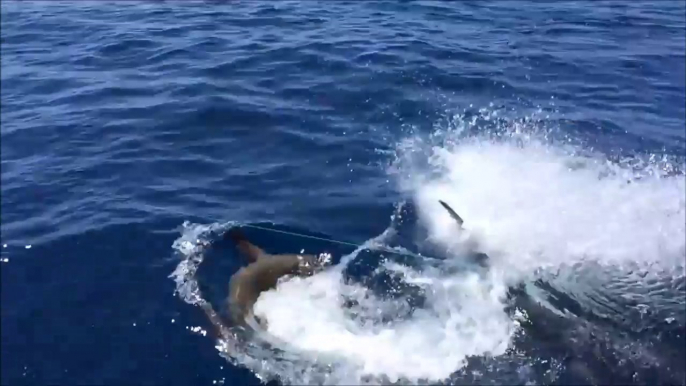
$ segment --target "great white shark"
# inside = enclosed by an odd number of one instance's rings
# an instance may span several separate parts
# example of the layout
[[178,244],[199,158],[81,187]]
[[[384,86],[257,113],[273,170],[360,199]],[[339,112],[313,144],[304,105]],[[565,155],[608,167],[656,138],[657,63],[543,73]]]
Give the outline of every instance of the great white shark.
[[[566,380],[596,385],[604,382],[612,371],[602,357],[598,357],[598,351],[608,352],[608,346],[611,342],[598,339],[604,330],[578,317],[564,317],[553,312],[530,296],[520,286],[511,290],[516,305],[527,312],[529,318],[522,326],[533,336],[552,348],[557,347],[565,347],[566,359],[563,360],[568,371]],[[229,295],[226,300],[232,324],[257,328],[266,328],[267,322],[256,317],[253,313],[253,307],[262,292],[275,288],[280,278],[291,276],[311,276],[327,268],[323,260],[314,255],[296,254],[270,254],[249,241],[238,228],[233,228],[226,233],[224,237],[233,240],[241,254],[246,258],[248,264],[237,271],[229,280]],[[227,336],[227,326],[209,303],[203,302],[201,306],[220,335]],[[463,231],[464,221],[451,206],[439,199],[441,205],[455,222],[459,232]],[[489,256],[475,249],[468,252],[480,264],[486,264]],[[683,369],[677,366],[670,367],[680,369],[677,376],[666,376],[671,381],[680,377],[682,381],[675,384],[683,382]],[[612,362],[627,361],[616,355],[609,355]],[[589,356],[596,361],[588,361]]]

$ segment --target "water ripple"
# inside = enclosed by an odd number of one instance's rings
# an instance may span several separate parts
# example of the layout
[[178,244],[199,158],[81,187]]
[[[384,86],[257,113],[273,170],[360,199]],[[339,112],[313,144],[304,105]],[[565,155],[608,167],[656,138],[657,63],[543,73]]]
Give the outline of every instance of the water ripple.
[[[683,157],[686,86],[684,2],[645,1],[631,2],[598,1],[592,8],[579,3],[497,2],[214,2],[102,2],[3,2],[2,6],[2,110],[0,128],[3,244],[35,246],[3,266],[3,383],[26,377],[36,383],[115,383],[134,378],[142,383],[211,381],[169,371],[196,355],[197,341],[170,352],[158,342],[169,337],[128,331],[129,317],[192,317],[171,298],[166,280],[171,230],[187,219],[201,223],[231,220],[289,223],[344,239],[363,239],[385,228],[390,207],[404,198],[388,174],[389,154],[407,135],[428,136],[455,129],[453,117],[464,116],[463,126],[478,132],[540,125],[612,157]],[[623,277],[586,266],[546,281],[548,294],[558,291],[589,320],[635,335],[659,334],[677,339],[683,326],[683,275],[635,270]],[[71,348],[91,339],[68,325],[76,322],[88,325],[103,344],[139,364],[118,361],[90,346],[87,355]],[[174,359],[143,358],[108,338],[107,329],[123,342],[140,342]],[[48,341],[67,336],[59,347]],[[116,299],[115,305],[102,305],[102,299]],[[67,307],[95,310],[91,315]],[[125,264],[137,265],[148,277]],[[203,358],[217,359],[214,351]]]

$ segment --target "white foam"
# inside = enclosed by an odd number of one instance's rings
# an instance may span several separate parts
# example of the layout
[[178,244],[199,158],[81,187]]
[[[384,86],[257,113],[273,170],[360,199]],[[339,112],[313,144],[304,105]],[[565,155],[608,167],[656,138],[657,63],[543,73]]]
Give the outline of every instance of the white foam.
[[171,273],[169,277],[173,278],[176,284],[175,293],[179,294],[183,300],[190,304],[198,304],[204,301],[201,297],[195,274],[204,257],[203,252],[208,242],[212,232],[228,228],[232,223],[203,225],[197,224],[192,224],[186,221],[182,224],[181,231],[181,237],[174,241],[172,248],[176,250],[182,258],[175,270]]
[[[625,166],[611,163],[604,158],[579,155],[566,149],[549,145],[534,139],[524,143],[511,141],[492,142],[469,140],[452,150],[438,147],[430,149],[432,169],[446,171],[438,175],[414,174],[399,179],[401,187],[412,194],[418,205],[420,216],[434,239],[447,246],[454,244],[455,236],[453,221],[438,203],[439,199],[446,201],[460,214],[470,232],[474,233],[482,249],[511,269],[525,272],[542,266],[576,262],[585,259],[611,264],[627,262],[658,262],[670,264],[683,264],[686,235],[684,192],[686,188],[684,175],[663,176],[657,173],[637,172]],[[639,174],[645,178],[635,180]]]
[[[385,377],[390,382],[401,380],[443,380],[463,365],[469,355],[499,355],[504,353],[516,326],[503,311],[502,301],[506,288],[502,286],[493,286],[475,275],[460,277],[443,276],[438,270],[421,274],[408,268],[409,281],[427,283],[428,306],[424,309],[417,310],[411,318],[391,324],[381,322],[379,317],[396,304],[376,297],[362,286],[343,284],[340,273],[332,271],[306,279],[296,279],[283,283],[277,290],[263,294],[255,306],[256,314],[278,322],[269,324],[269,332],[298,349],[310,352],[313,356],[327,354],[335,356],[339,365],[350,376],[359,381],[367,376]],[[343,309],[341,302],[343,296],[356,300],[359,304],[350,310]],[[350,317],[349,312],[355,313],[357,317],[371,322],[361,322]]]

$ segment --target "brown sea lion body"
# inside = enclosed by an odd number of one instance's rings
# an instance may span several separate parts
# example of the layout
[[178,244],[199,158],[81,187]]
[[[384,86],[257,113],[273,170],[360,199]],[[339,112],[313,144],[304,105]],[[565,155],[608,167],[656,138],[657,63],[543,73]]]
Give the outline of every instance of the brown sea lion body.
[[[247,258],[249,264],[239,269],[231,278],[229,282],[229,295],[226,300],[230,319],[232,325],[249,326],[252,318],[259,323],[262,327],[266,327],[266,322],[254,317],[253,307],[262,292],[276,288],[279,279],[288,276],[309,276],[325,268],[315,255],[285,254],[269,254],[249,241],[237,228],[228,231],[227,236],[235,242],[241,254]],[[221,332],[224,328],[220,320],[209,304],[203,304],[203,308],[213,323]]]

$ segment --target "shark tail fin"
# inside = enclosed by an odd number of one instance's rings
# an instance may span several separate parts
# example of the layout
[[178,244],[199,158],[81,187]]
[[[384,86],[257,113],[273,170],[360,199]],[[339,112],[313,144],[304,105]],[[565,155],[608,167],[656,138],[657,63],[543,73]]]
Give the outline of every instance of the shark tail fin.
[[252,244],[238,228],[233,228],[228,231],[225,237],[229,238],[235,242],[239,250],[250,262],[254,262],[268,255],[267,253],[256,245]]
[[448,205],[448,204],[441,200],[438,200],[441,205],[447,210],[450,215],[457,223],[460,229],[462,229],[464,220]]

